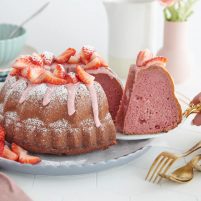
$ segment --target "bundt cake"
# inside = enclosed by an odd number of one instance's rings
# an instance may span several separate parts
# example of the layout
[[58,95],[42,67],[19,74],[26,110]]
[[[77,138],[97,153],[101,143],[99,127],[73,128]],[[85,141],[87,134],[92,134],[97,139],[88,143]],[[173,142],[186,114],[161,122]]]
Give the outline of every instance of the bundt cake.
[[[13,68],[0,92],[0,123],[5,128],[6,136],[6,140],[10,143],[15,143],[28,151],[37,153],[58,154],[56,155],[65,154],[67,155],[84,153],[100,149],[104,149],[116,143],[116,133],[114,124],[108,109],[108,102],[104,91],[100,84],[94,80],[95,78],[84,70],[88,64],[90,70],[102,68],[108,68],[107,65],[100,56],[94,55],[95,51],[92,52],[91,55],[75,55],[76,51],[72,48],[69,48],[57,58],[51,53],[45,52],[41,54],[26,55],[17,59],[12,66]],[[69,65],[72,65],[74,70],[71,71]],[[98,60],[98,62],[93,61]]]
[[167,59],[163,57],[153,57],[150,51],[146,50],[140,52],[137,58],[136,65],[132,65],[129,72],[124,93],[122,99],[121,103],[116,119],[116,126],[117,130],[125,134],[151,134],[163,132],[166,132],[176,127],[181,121],[182,117],[182,113],[180,105],[177,99],[174,94],[174,85],[172,80],[169,74],[165,68],[165,64],[167,61]]

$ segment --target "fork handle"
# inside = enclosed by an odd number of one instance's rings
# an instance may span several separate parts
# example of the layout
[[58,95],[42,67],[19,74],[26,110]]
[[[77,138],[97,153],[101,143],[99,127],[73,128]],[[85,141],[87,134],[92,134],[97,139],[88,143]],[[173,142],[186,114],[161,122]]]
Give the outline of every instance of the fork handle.
[[188,156],[189,155],[195,151],[201,148],[201,141],[200,141],[191,148],[187,151],[182,154],[182,157]]

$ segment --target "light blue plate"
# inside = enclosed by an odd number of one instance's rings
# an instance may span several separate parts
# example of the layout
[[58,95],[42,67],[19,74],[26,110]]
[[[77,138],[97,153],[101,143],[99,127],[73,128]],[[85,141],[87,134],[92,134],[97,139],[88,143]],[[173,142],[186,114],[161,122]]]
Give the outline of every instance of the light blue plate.
[[0,167],[7,170],[16,171],[22,173],[37,175],[69,175],[84,174],[99,171],[128,163],[130,161],[134,160],[140,156],[148,150],[150,141],[148,140],[143,140],[139,141],[119,141],[117,145],[112,146],[108,149],[101,151],[91,152],[91,153],[74,156],[58,156],[40,155],[42,162],[36,165],[32,165],[22,164],[2,158],[0,158]]

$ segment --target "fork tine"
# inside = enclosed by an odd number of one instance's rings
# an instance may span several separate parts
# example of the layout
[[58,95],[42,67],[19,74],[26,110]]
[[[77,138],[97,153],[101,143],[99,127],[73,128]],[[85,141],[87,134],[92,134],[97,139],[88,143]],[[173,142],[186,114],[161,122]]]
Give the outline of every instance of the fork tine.
[[[177,159],[173,159],[165,169],[164,172],[160,173],[164,175],[165,175],[169,169],[176,160]],[[162,177],[160,177],[157,183],[159,183],[162,179]]]
[[160,159],[162,159],[160,158],[164,156],[161,154],[159,154],[155,159],[150,168],[146,176],[145,180],[147,180],[150,175],[150,174],[155,166],[159,160]]
[[171,162],[173,159],[172,158],[168,158],[168,160],[166,160],[165,164],[164,162],[160,169],[157,173],[157,174],[153,182],[154,184],[155,182],[157,183],[159,182],[156,182],[158,178],[159,178],[159,176],[163,171],[164,169],[167,170],[164,168],[168,167],[168,166]]
[[159,162],[152,174],[150,180],[149,178],[149,182],[153,181],[151,180],[155,178],[155,175],[158,175],[156,174],[158,170],[161,166],[161,164],[162,166],[164,162],[165,163],[167,159],[168,161],[168,158],[167,157],[163,157]]

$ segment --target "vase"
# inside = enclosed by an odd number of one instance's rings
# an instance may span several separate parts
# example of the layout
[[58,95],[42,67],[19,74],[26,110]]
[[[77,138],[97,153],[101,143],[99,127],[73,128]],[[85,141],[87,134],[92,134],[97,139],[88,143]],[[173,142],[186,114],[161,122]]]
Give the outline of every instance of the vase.
[[164,34],[163,47],[158,51],[157,55],[160,56],[164,56],[168,58],[168,62],[166,67],[169,72],[173,78],[175,83],[176,84],[180,84],[186,81],[190,78],[192,66],[192,58],[191,53],[188,42],[188,22],[173,22],[165,21],[164,28]]
[[108,52],[109,66],[118,74],[120,78],[125,79],[127,78],[129,68],[131,64],[135,63],[136,56],[140,50],[147,48],[153,49],[153,38],[155,35],[154,33],[155,29],[154,29],[156,9],[156,3],[152,0],[104,0],[103,3],[106,11],[108,22]]

